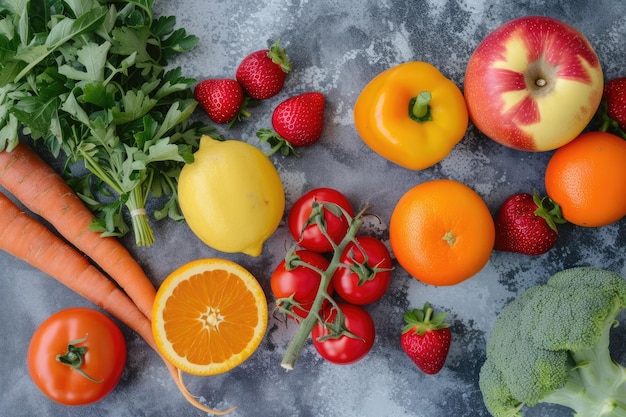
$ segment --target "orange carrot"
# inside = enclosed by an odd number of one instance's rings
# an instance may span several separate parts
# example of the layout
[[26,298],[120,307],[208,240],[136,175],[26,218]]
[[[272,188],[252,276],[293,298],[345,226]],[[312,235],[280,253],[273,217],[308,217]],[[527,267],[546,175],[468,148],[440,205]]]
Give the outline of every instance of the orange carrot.
[[[85,257],[39,222],[33,219],[4,195],[0,192],[0,249],[32,265],[106,311],[136,332],[158,353],[151,328],[150,320],[144,315],[126,294],[104,275]],[[231,412],[234,408],[224,411],[213,410],[201,404],[189,393],[182,380],[182,373],[161,356],[180,391],[191,404],[205,412],[222,415]]]
[[53,277],[88,300],[105,310],[146,339],[152,338],[151,326],[150,322],[131,300],[110,280],[106,277],[83,256],[40,223],[30,217],[4,195],[0,193],[0,248],[10,254],[25,261],[48,275]]
[[102,237],[100,233],[90,231],[89,226],[94,218],[93,214],[76,195],[60,175],[56,172],[35,152],[21,141],[14,150],[0,152],[0,185],[7,190],[32,212],[46,219],[68,241],[86,255],[116,281],[135,303],[146,317],[150,318],[156,291],[154,286],[141,267],[122,244],[115,237]]

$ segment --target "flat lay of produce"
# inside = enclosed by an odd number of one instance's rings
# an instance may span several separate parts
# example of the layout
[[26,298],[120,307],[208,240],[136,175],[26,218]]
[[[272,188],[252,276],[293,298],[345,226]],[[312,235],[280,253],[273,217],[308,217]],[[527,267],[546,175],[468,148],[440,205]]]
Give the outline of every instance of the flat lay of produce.
[[626,416],[626,119],[626,76],[624,53],[626,4],[608,0],[590,6],[581,1],[551,5],[470,1],[363,3],[220,2],[192,0],[0,0],[0,310],[3,353],[0,416],[69,416],[141,415],[506,417],[561,416],[594,417]]

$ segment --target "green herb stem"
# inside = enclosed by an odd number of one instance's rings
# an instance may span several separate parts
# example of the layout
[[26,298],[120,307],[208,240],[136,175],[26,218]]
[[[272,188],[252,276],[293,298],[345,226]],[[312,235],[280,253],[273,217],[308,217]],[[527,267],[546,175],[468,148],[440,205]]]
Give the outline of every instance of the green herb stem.
[[119,185],[96,161],[93,157],[83,150],[81,149],[79,152],[84,161],[85,167],[94,175],[108,186],[114,191],[120,195],[123,195],[123,190]]
[[153,232],[149,222],[145,206],[147,194],[143,190],[145,184],[139,184],[129,193],[129,198],[126,203],[126,206],[130,212],[134,235],[135,235],[135,242],[137,246],[151,246],[154,242]]

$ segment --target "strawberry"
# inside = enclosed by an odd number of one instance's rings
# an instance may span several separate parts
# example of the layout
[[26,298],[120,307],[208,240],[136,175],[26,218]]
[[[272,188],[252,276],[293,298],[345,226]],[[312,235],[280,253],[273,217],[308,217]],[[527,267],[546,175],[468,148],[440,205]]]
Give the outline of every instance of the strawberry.
[[287,75],[291,70],[291,64],[284,48],[281,50],[278,39],[269,49],[260,50],[247,55],[241,62],[236,70],[236,79],[241,85],[248,96],[256,100],[263,100],[272,97],[280,92],[284,84]]
[[415,309],[405,312],[404,317],[405,325],[400,340],[402,348],[412,361],[426,374],[436,374],[443,368],[451,343],[451,333],[445,320],[447,313],[438,313],[433,316],[433,309],[430,304],[426,302],[423,309]]
[[621,78],[616,78],[609,81],[605,84],[603,92],[603,106],[606,106],[602,109],[605,113],[603,121],[603,125],[601,130],[607,131],[609,128],[626,139],[626,77]]
[[206,79],[197,84],[194,90],[195,99],[206,112],[211,120],[217,123],[222,124],[235,121],[240,114],[246,116],[250,115],[245,111],[245,97],[241,86],[235,79]]
[[561,214],[559,205],[547,197],[542,199],[536,194],[520,193],[508,197],[500,208],[495,220],[496,234],[494,250],[514,252],[530,255],[540,255],[550,250],[556,243],[558,235],[556,224],[566,223]]
[[284,155],[293,154],[298,155],[293,147],[307,146],[313,144],[320,138],[323,127],[325,100],[323,94],[316,92],[307,92],[287,99],[279,104],[274,110],[272,117],[272,125],[275,131],[264,129],[258,130],[257,135],[261,141],[269,143],[272,147],[268,154],[279,151]]

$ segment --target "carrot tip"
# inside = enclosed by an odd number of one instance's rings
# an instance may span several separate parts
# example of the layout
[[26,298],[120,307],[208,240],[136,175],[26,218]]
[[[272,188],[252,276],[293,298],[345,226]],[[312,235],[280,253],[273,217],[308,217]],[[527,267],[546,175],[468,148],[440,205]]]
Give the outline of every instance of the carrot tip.
[[198,401],[188,390],[183,380],[183,375],[181,370],[177,368],[173,368],[177,370],[177,376],[175,379],[176,384],[180,391],[190,404],[199,409],[205,412],[210,413],[216,415],[224,415],[228,414],[238,408],[235,406],[223,411],[213,409],[205,406]]

